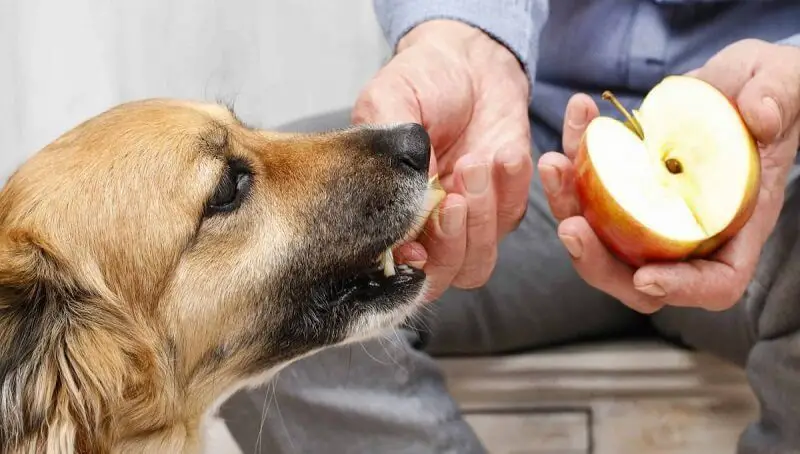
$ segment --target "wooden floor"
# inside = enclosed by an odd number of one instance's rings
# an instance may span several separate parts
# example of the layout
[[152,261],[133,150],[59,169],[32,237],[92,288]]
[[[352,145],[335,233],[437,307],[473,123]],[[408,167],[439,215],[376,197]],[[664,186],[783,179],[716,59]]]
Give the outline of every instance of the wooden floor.
[[595,345],[500,358],[443,360],[450,388],[461,404],[465,414],[492,454],[583,454],[732,454],[740,431],[755,414],[757,405],[747,385],[742,371],[716,359],[657,343]]
[[[713,358],[658,343],[645,342],[592,345],[578,348],[567,348],[506,357],[451,359],[441,360],[451,391],[461,405],[466,419],[471,423],[491,454],[733,454],[738,434],[755,414],[756,404],[740,370]],[[207,454],[240,453],[221,421],[210,430]]]

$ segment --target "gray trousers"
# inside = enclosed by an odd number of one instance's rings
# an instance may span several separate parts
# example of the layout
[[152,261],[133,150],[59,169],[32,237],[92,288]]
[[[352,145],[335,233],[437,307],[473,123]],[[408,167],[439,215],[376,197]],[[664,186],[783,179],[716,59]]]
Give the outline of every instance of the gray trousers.
[[[763,253],[755,276],[741,302],[727,311],[714,313],[696,309],[666,308],[651,316],[641,315],[584,283],[574,270],[556,234],[556,223],[551,215],[537,177],[531,185],[528,211],[520,227],[501,242],[497,267],[486,286],[470,291],[451,289],[425,313],[422,323],[399,331],[396,335],[346,347],[330,349],[296,363],[281,372],[264,390],[241,392],[225,403],[220,413],[245,453],[413,454],[442,453],[472,454],[486,452],[448,393],[432,356],[505,353],[561,344],[649,332],[688,347],[710,352],[744,367],[762,408],[759,417],[745,429],[739,443],[739,454],[800,452],[800,215],[800,180],[795,178],[790,185],[783,214]],[[346,111],[286,126],[287,131],[316,131],[347,126],[350,118]]]

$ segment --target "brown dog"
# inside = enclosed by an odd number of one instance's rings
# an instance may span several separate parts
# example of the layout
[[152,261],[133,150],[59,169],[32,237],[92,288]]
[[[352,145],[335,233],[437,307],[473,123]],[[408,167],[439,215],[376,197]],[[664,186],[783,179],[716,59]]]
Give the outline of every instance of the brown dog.
[[186,453],[199,451],[203,419],[236,389],[268,380],[281,366],[323,348],[371,336],[402,321],[419,305],[425,285],[424,273],[401,265],[395,275],[378,269],[383,252],[420,228],[429,214],[428,166],[430,149],[428,136],[419,125],[352,129],[315,135],[274,134],[245,126],[224,106],[169,100],[150,100],[120,105],[72,129],[30,159],[9,180],[0,194],[0,451],[4,453]]

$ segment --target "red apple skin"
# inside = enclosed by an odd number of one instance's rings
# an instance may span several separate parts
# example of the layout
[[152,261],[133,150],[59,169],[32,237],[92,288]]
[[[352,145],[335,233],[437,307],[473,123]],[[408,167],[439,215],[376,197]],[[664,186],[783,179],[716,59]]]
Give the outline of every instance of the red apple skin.
[[633,267],[637,268],[649,263],[682,261],[691,258],[701,258],[706,257],[714,252],[737,233],[743,227],[754,211],[760,185],[760,160],[754,141],[753,147],[754,170],[750,176],[749,190],[739,211],[727,228],[715,236],[704,241],[688,242],[669,239],[656,234],[635,219],[614,200],[602,184],[593,166],[588,151],[585,133],[581,141],[575,161],[575,187],[583,215],[599,239],[613,255],[623,262]]

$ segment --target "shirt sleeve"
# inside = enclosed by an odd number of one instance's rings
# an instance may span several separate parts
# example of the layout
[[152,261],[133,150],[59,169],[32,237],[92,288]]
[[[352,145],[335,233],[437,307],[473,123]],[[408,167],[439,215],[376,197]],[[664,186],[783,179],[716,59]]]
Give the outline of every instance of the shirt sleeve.
[[791,36],[787,38],[781,40],[777,42],[777,44],[795,46],[800,47],[800,33]]
[[411,29],[417,25],[428,20],[441,19],[457,20],[478,28],[506,47],[519,59],[531,83],[535,77],[540,33],[549,13],[549,0],[373,0],[376,16],[391,49],[395,49],[399,40]]

